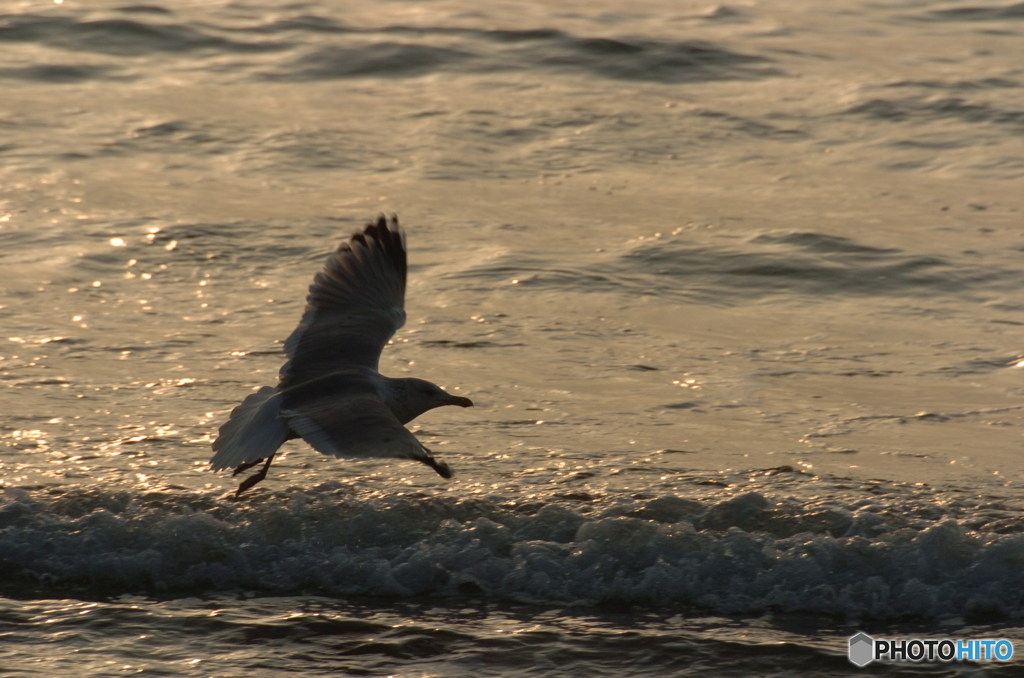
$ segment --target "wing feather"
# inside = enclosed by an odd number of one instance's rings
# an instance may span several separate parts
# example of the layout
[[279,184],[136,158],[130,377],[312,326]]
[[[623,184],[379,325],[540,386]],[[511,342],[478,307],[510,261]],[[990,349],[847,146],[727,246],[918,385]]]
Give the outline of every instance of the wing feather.
[[299,324],[285,342],[285,352],[289,359],[279,372],[283,389],[329,372],[358,366],[377,369],[381,350],[405,320],[404,297],[406,283],[407,263],[404,234],[394,216],[389,220],[381,216],[339,247],[327,260],[323,270],[316,275],[306,300],[307,304]]
[[322,454],[335,457],[394,458],[414,459],[432,467],[445,477],[452,476],[446,464],[436,461],[430,453],[398,420],[383,402],[370,396],[339,397],[334,393],[312,401],[303,402],[293,409],[282,410],[281,414],[288,422],[290,428],[301,435],[304,440]]

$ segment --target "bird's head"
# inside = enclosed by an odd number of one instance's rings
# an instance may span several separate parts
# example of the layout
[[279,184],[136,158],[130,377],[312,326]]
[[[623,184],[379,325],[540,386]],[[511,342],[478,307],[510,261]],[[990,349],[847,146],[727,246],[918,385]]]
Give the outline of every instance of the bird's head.
[[388,379],[391,396],[387,400],[388,405],[403,424],[434,408],[450,405],[456,405],[462,407],[470,407],[474,405],[470,399],[448,393],[436,385],[425,380],[414,378]]
[[433,383],[421,379],[411,378],[407,380],[412,387],[417,399],[421,401],[430,403],[429,410],[439,406],[452,405],[456,405],[462,407],[473,407],[473,402],[468,398],[453,395],[448,393]]

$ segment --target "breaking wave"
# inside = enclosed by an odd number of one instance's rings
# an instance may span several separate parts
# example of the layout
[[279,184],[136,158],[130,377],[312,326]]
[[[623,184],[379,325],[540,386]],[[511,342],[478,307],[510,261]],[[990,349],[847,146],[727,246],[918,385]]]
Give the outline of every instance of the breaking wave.
[[699,501],[673,496],[600,505],[559,500],[523,505],[497,499],[453,499],[435,496],[357,497],[336,482],[309,489],[254,496],[247,502],[233,502],[210,494],[168,491],[137,493],[91,488],[5,491],[0,504],[0,586],[9,591],[28,586],[112,594],[144,592],[187,593],[244,590],[279,595],[472,597],[531,603],[700,608],[720,613],[803,612],[876,619],[960,617],[983,620],[1024,616],[1024,598],[1019,574],[1024,558],[1024,536],[994,523],[982,528],[946,516],[910,521],[855,506],[809,509],[797,502],[752,492],[721,501]]

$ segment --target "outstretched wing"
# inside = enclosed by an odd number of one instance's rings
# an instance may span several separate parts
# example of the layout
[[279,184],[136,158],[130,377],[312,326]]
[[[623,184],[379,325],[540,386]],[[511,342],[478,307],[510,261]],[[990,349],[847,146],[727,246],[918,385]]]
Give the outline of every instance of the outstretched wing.
[[394,216],[389,220],[382,216],[346,241],[328,258],[323,271],[317,274],[307,296],[307,305],[301,320],[285,343],[285,352],[289,359],[280,371],[281,390],[335,370],[359,366],[377,369],[381,351],[390,338],[405,322],[404,299],[407,266],[404,234]]
[[281,414],[288,421],[288,425],[316,450],[328,456],[341,457],[402,458],[414,459],[431,467],[446,479],[452,476],[451,471],[445,463],[436,461],[428,450],[401,424],[385,404],[377,399],[369,396],[339,397],[335,395],[326,395],[315,400],[303,403],[294,409],[283,410]]

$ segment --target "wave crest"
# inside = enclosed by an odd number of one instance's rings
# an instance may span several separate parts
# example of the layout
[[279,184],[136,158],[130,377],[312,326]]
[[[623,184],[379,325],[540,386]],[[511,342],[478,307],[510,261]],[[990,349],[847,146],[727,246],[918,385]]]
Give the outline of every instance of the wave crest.
[[825,613],[860,618],[1023,616],[1024,600],[1017,573],[1024,556],[1024,536],[974,532],[947,517],[914,528],[877,513],[837,508],[806,510],[796,503],[749,492],[718,503],[665,496],[634,504],[617,503],[599,510],[557,503],[521,507],[489,499],[455,500],[444,497],[359,498],[333,482],[304,493],[294,490],[245,503],[226,502],[212,495],[162,492],[136,494],[85,488],[45,492],[7,491],[0,509],[0,585],[7,589],[25,585],[86,589],[107,594],[146,591],[185,593],[237,590],[346,596],[482,596],[519,602],[692,606],[734,615],[769,611]]

